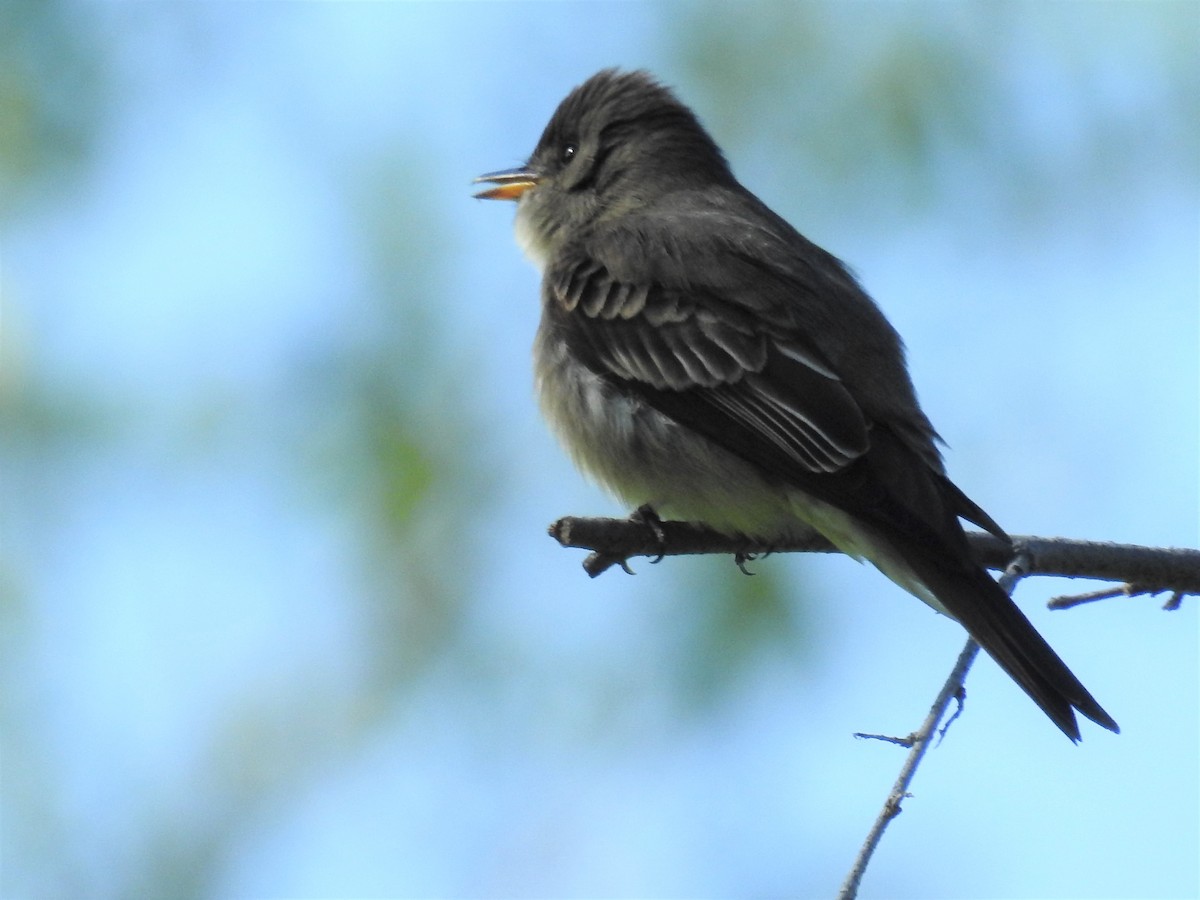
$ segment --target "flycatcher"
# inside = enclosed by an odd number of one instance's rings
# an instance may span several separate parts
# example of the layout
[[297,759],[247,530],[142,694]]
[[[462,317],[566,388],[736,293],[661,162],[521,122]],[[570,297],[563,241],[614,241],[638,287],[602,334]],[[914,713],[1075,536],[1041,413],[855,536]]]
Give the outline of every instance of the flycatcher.
[[736,180],[719,148],[691,111],[646,73],[605,70],[572,91],[557,108],[526,165],[476,179],[491,186],[477,197],[517,200],[516,238],[542,272],[542,315],[534,346],[536,387],[542,411],[579,468],[629,505],[770,543],[818,531],[851,557],[868,560],[898,585],[960,623],[1069,738],[1080,739],[1074,710],[1115,733],[1117,726],[998,585],[970,556],[960,518],[1008,540],[1003,530],[945,476],[936,432],[916,401],[899,335],[841,262],[797,232]]

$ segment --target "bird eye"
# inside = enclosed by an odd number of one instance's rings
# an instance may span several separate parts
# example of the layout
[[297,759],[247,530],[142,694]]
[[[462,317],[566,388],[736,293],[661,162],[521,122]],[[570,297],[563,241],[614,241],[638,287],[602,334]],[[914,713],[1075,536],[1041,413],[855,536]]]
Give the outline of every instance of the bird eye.
[[566,143],[561,150],[561,161],[565,163],[569,162],[572,157],[576,154],[578,147],[573,143]]

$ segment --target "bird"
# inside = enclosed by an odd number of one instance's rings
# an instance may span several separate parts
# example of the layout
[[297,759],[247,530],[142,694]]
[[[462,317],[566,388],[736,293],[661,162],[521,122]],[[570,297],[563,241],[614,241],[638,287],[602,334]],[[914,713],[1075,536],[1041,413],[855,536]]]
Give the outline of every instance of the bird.
[[946,476],[938,434],[918,403],[901,337],[843,262],[803,236],[738,181],[722,151],[691,109],[647,71],[604,69],[573,89],[556,108],[526,164],[476,177],[479,198],[516,201],[516,241],[541,272],[541,314],[533,349],[536,394],[544,416],[580,471],[652,520],[680,519],[769,545],[819,532],[850,557],[868,561],[903,589],[959,623],[1071,741],[1081,740],[1075,712],[1116,733],[1119,728],[994,579],[970,557],[963,519],[1012,544],[1004,530]]

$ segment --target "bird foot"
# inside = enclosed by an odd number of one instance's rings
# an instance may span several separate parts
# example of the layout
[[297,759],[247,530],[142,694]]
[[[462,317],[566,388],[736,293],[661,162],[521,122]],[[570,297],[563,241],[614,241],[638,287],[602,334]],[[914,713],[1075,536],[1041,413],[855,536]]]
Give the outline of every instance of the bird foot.
[[750,551],[746,550],[735,553],[734,558],[735,563],[742,573],[749,576],[757,574],[746,569],[746,563],[760,559],[764,559],[771,555],[776,550],[772,547],[767,547],[766,549],[757,551]]
[[631,513],[629,517],[630,521],[640,524],[647,528],[653,536],[657,546],[658,555],[649,561],[654,565],[664,559],[666,541],[662,520],[650,504],[643,504]]

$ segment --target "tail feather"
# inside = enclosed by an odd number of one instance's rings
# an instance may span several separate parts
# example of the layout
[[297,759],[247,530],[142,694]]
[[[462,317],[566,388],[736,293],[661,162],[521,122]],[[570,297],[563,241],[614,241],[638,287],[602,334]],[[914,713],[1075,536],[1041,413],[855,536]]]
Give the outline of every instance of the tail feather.
[[928,557],[909,558],[909,562],[920,580],[980,645],[1068,737],[1078,743],[1080,736],[1075,710],[1110,731],[1119,732],[1118,724],[1097,702],[998,584],[982,569],[952,567]]

